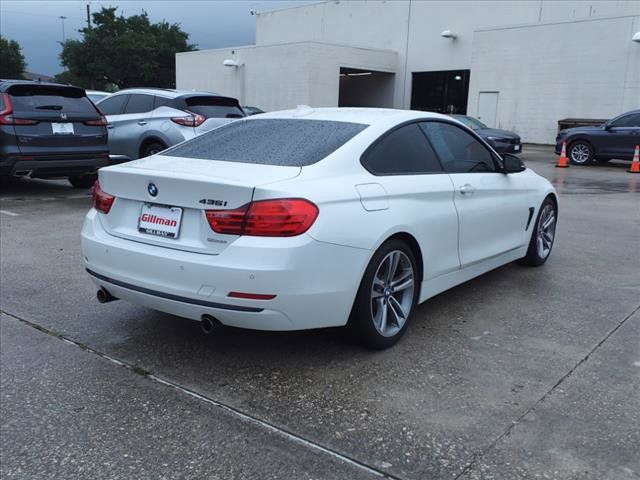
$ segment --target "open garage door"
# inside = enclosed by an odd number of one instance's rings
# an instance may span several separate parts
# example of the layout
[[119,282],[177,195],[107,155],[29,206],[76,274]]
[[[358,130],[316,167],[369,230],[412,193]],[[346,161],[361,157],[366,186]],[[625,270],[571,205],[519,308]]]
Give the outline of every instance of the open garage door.
[[395,74],[386,72],[340,67],[339,96],[339,107],[380,107],[393,108],[393,97]]
[[430,111],[447,114],[466,114],[467,110],[470,70],[451,70],[447,71],[413,72],[412,77],[411,109],[416,110]]

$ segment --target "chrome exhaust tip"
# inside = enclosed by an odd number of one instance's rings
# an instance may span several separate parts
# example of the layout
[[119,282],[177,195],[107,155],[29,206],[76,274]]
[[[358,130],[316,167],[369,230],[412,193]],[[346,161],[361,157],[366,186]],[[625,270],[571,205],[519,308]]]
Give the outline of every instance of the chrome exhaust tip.
[[101,303],[106,303],[117,300],[119,299],[117,298],[112,295],[103,287],[97,291],[96,296],[97,300]]
[[206,335],[211,333],[222,325],[217,319],[212,316],[208,315],[203,315],[200,324],[202,332]]

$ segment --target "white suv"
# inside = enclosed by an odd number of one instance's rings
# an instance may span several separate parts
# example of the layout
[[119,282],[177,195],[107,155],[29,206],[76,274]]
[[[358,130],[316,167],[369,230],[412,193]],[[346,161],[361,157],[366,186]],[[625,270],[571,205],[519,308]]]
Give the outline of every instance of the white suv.
[[107,118],[108,138],[111,163],[118,163],[152,155],[178,143],[196,136],[235,119],[246,116],[236,99],[205,92],[187,91],[163,89],[148,89],[136,88],[121,90],[98,102],[97,105]]

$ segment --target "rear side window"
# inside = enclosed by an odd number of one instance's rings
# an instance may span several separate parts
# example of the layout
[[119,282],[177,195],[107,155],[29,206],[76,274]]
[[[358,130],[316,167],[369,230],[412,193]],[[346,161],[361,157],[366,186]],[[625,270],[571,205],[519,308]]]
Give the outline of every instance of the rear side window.
[[427,141],[417,124],[413,123],[393,130],[372,146],[365,154],[362,160],[363,166],[372,173],[376,175],[394,175],[430,173],[441,172],[442,168],[434,151]]
[[10,100],[14,111],[18,112],[49,111],[62,112],[72,114],[79,114],[96,116],[97,112],[91,101],[87,98],[82,90],[77,88],[34,85],[19,85],[9,89]]
[[260,119],[248,120],[244,119],[232,122],[164,151],[161,155],[244,163],[302,167],[316,163],[332,153],[368,126],[364,124],[303,119]]
[[108,98],[100,102],[99,102],[98,106],[102,112],[106,115],[114,115],[121,114],[129,96],[130,95],[116,95]]
[[172,99],[164,97],[156,96],[154,98],[154,109],[157,108],[164,106],[170,105],[172,101]]
[[238,118],[246,116],[235,99],[222,97],[208,96],[194,96],[185,98],[185,102],[189,110],[195,113],[202,115],[206,118]]
[[495,165],[490,151],[473,136],[459,127],[448,123],[436,122],[424,122],[419,125],[427,134],[431,143],[439,156],[445,171],[452,173],[485,172],[495,172]]
[[154,96],[150,95],[142,94],[131,94],[130,98],[125,108],[124,114],[144,113],[149,112],[154,109]]

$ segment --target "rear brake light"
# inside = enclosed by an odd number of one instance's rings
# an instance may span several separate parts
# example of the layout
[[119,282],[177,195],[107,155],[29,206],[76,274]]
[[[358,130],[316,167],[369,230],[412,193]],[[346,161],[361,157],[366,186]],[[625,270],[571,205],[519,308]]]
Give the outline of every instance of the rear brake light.
[[196,127],[201,125],[206,119],[203,115],[197,114],[193,112],[186,110],[185,112],[189,114],[188,116],[180,117],[172,117],[171,120],[175,123],[185,126]]
[[316,205],[305,199],[293,198],[295,199],[279,199],[255,201],[233,210],[206,210],[205,215],[213,231],[223,234],[276,237],[287,237],[299,235],[307,231],[315,221],[318,215],[319,211]]
[[91,120],[83,122],[87,125],[92,126],[107,126],[108,124],[107,120],[104,114],[100,108],[92,102],[91,102],[97,112],[100,116],[100,118],[96,120]]
[[4,108],[0,113],[0,124],[7,125],[34,125],[40,122],[35,120],[19,118],[16,118],[12,115],[13,111],[9,96],[6,92],[3,96]]
[[84,122],[86,125],[93,126],[106,126],[107,122],[106,118],[102,115],[99,119],[86,121]]
[[93,208],[105,214],[109,213],[111,207],[115,199],[115,197],[106,193],[102,190],[98,181],[96,181],[93,188]]

